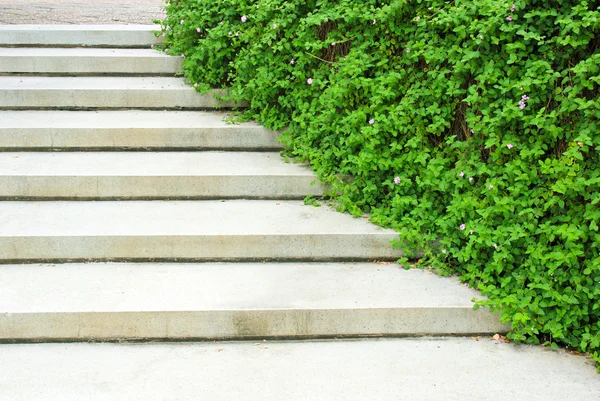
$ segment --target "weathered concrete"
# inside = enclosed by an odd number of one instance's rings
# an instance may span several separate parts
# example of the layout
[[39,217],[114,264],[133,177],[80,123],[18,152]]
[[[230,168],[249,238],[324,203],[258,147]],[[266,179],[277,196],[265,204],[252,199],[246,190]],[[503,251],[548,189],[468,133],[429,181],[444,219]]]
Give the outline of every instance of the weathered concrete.
[[78,401],[83,399],[91,401],[129,401],[134,400],[161,401],[206,399],[214,401],[234,400],[339,401],[496,401],[500,400],[531,401],[590,401],[600,399],[600,380],[593,366],[583,358],[540,348],[497,343],[486,338],[476,341],[469,338],[405,339],[303,342],[284,342],[133,344],[30,344],[0,345],[3,372],[0,376],[0,401]]
[[8,153],[0,153],[0,199],[116,199],[225,199],[240,198],[263,199],[302,199],[307,195],[323,195],[323,187],[318,183],[315,175],[306,165],[283,163],[278,152],[74,152]]
[[149,74],[174,75],[181,71],[182,58],[169,56],[164,53],[149,49],[109,49],[87,48],[0,48],[0,73],[55,74],[71,75],[90,74],[102,75],[107,74],[136,75]]
[[214,97],[224,93],[217,89],[203,96],[186,84],[182,78],[151,77],[49,77],[27,76],[0,76],[0,107],[12,109],[46,108],[59,109],[104,108],[159,108],[163,109],[184,108],[208,108],[244,106],[231,102],[220,102]]
[[28,265],[0,265],[0,282],[11,283],[0,295],[0,339],[46,341],[51,340],[130,339],[181,339],[192,338],[215,339],[232,339],[284,337],[389,336],[423,334],[489,333],[506,332],[508,327],[498,322],[498,317],[484,309],[474,310],[471,300],[478,293],[463,286],[456,279],[445,279],[418,270],[406,271],[396,265],[382,265],[373,263],[323,264],[171,264],[145,264]]
[[225,121],[229,115],[225,112],[185,111],[154,111],[132,110],[112,111],[108,110],[96,111],[23,110],[19,111],[0,110],[0,150],[62,150],[95,149],[115,150],[122,149],[144,149],[148,148],[157,150],[188,149],[243,149],[247,150],[280,149],[281,145],[277,140],[279,134],[253,122],[230,124]]
[[165,14],[163,8],[165,4],[164,0],[38,0],[0,0],[0,24],[147,24],[156,19],[164,18]]
[[260,260],[265,259],[288,260],[393,259],[402,256],[402,251],[392,249],[390,241],[397,238],[397,233],[373,225],[364,219],[356,219],[346,214],[336,213],[328,207],[308,207],[296,201],[166,201],[74,202],[0,202],[0,261],[64,260],[184,259],[199,260]]
[[7,46],[37,46],[86,47],[125,47],[130,48],[143,47],[148,48],[152,45],[161,43],[162,37],[156,37],[154,32],[161,29],[156,25],[50,25],[0,25],[0,47]]

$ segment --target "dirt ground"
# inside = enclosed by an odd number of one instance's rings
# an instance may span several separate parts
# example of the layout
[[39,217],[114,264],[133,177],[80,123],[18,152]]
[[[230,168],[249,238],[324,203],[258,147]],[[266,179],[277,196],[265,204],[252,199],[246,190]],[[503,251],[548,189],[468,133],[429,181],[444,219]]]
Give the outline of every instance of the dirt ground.
[[151,24],[154,19],[160,19],[164,17],[164,0],[0,0],[0,24]]

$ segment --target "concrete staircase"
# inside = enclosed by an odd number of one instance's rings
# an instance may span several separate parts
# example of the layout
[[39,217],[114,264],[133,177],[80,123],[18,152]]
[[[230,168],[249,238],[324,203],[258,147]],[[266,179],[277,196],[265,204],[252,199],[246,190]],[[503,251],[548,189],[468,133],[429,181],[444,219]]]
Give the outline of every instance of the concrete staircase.
[[307,166],[282,162],[276,134],[254,123],[226,124],[227,109],[237,105],[217,101],[215,93],[201,95],[175,76],[182,60],[149,49],[156,41],[151,27],[1,26],[0,33],[0,229],[0,282],[8,283],[0,294],[0,341],[28,341],[178,339],[314,338],[495,333],[507,330],[487,309],[473,311],[471,300],[477,294],[453,280],[439,278],[422,271],[405,271],[393,264],[377,264],[372,261],[393,261],[403,254],[389,245],[397,234],[324,207],[305,206],[301,200],[307,195],[321,195],[324,189]]
[[441,278],[420,270],[403,270],[392,262],[403,254],[389,245],[396,234],[327,208],[302,205],[304,195],[321,195],[323,190],[307,166],[281,162],[277,134],[252,123],[232,125],[224,121],[232,104],[218,104],[213,93],[202,97],[175,76],[181,61],[149,49],[156,40],[150,26],[0,26],[0,372],[0,401],[97,400],[314,400],[495,401],[501,398],[532,401],[600,399],[600,387],[594,367],[583,358],[490,340],[492,334],[509,329],[486,309],[473,310],[471,299],[479,295],[452,278]]

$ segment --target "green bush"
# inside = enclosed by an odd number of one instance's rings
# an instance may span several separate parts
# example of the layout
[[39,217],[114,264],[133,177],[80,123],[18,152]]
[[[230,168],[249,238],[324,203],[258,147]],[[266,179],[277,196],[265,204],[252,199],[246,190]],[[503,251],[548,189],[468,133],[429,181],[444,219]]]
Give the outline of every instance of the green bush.
[[304,0],[171,0],[163,26],[168,53],[185,55],[184,68],[186,80],[203,91],[211,87],[231,87],[231,98],[247,100],[251,105],[245,115],[273,128],[289,127],[282,137],[289,155],[309,162],[322,180],[331,183],[341,208],[354,214],[371,213],[373,222],[398,230],[400,239],[397,245],[409,249],[426,249],[422,262],[448,274],[457,274],[492,300],[482,303],[501,310],[503,320],[512,322],[511,339],[583,350],[600,360],[600,175],[599,90],[600,70],[599,1],[523,0],[514,2],[497,0],[446,1]]

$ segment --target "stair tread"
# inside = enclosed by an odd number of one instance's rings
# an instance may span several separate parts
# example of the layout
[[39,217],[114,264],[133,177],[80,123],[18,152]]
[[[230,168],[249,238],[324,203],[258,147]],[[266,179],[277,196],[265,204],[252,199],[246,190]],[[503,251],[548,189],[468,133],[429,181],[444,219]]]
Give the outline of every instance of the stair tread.
[[9,58],[16,57],[35,57],[40,58],[45,57],[49,58],[56,57],[79,57],[102,58],[147,58],[170,59],[179,59],[176,57],[170,56],[163,52],[151,49],[145,49],[109,48],[56,48],[42,47],[38,48],[32,47],[20,48],[16,47],[14,48],[0,48],[0,58],[5,57]]
[[131,235],[136,236],[243,235],[326,235],[330,234],[345,235],[364,235],[395,239],[397,235],[394,231],[373,225],[364,218],[354,218],[348,214],[338,213],[326,206],[318,207],[305,206],[302,201],[264,201],[233,200],[229,201],[117,201],[95,202],[59,201],[41,202],[0,202],[0,236],[110,236]]
[[256,176],[302,176],[317,177],[306,165],[282,162],[279,152],[242,152],[209,151],[205,152],[17,152],[0,152],[0,176],[67,176],[71,177],[92,176],[223,176],[227,175]]
[[455,278],[442,278],[420,270],[405,270],[396,264],[356,263],[270,263],[140,264],[97,264],[22,265],[0,265],[0,282],[11,283],[0,294],[0,313],[155,311],[246,310],[297,309],[420,308],[472,308],[471,299],[477,296],[477,292],[462,285]]
[[32,45],[43,46],[108,46],[125,47],[132,46],[139,47],[162,42],[160,37],[155,37],[154,32],[160,30],[160,26],[155,25],[47,25],[23,24],[25,25],[0,25],[0,46],[28,46]]
[[39,91],[45,90],[68,91],[80,90],[91,91],[138,90],[172,90],[186,92],[195,93],[195,89],[185,83],[183,78],[171,77],[58,77],[30,76],[0,76],[0,91],[24,90]]
[[193,87],[187,85],[183,78],[167,77],[132,77],[90,76],[77,77],[17,76],[0,76],[0,107],[22,109],[49,108],[53,109],[110,108],[152,108],[156,109],[238,107],[246,106],[244,102],[236,103],[230,101],[222,102],[215,98],[224,94],[224,90],[215,89],[205,94],[197,93]]
[[141,110],[110,110],[88,111],[48,110],[0,110],[0,130],[15,128],[23,129],[30,128],[52,128],[56,129],[73,128],[117,128],[124,129],[147,128],[155,129],[166,128],[176,129],[181,128],[225,128],[229,129],[258,128],[265,131],[269,131],[261,125],[254,122],[247,122],[232,124],[226,121],[231,114],[220,111],[171,111],[155,110],[151,111]]

